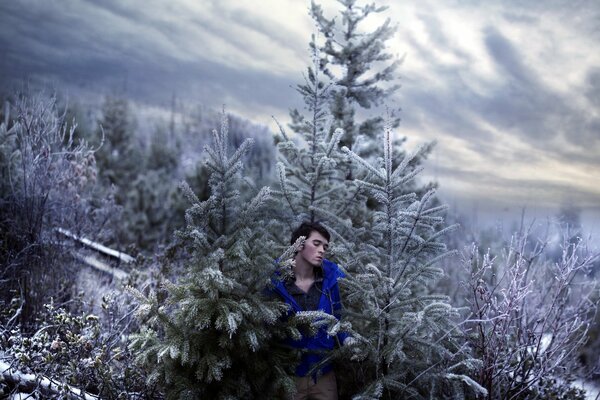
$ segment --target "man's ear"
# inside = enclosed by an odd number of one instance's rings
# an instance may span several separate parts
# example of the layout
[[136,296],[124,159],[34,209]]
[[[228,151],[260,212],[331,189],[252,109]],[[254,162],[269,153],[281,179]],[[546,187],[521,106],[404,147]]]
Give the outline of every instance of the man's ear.
[[295,258],[298,254],[298,253],[304,249],[304,245],[303,244],[301,245],[294,251],[293,258]]

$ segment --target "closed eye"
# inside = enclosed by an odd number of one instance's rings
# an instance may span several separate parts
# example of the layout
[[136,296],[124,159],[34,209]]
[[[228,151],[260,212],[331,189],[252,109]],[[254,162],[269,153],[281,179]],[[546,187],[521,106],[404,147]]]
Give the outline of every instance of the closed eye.
[[[317,247],[323,243],[319,240],[314,240],[313,243],[314,246]],[[329,247],[329,246],[326,242],[323,246],[324,250],[327,251]]]

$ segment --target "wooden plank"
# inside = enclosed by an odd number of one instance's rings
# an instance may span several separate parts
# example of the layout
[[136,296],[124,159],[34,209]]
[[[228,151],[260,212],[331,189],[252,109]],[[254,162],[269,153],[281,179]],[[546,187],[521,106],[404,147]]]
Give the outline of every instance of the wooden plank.
[[109,274],[115,278],[122,280],[127,278],[129,274],[121,269],[115,268],[99,260],[92,256],[88,256],[75,252],[73,252],[74,257],[80,260],[89,266],[105,273]]
[[65,229],[60,228],[56,228],[57,232],[78,242],[103,254],[110,256],[126,263],[131,263],[135,261],[135,258],[125,253],[114,250],[100,244],[74,234],[69,231]]

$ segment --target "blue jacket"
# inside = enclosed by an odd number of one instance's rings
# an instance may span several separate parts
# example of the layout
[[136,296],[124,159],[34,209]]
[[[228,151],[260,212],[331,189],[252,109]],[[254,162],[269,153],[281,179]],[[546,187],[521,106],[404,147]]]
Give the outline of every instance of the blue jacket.
[[[304,336],[299,340],[288,340],[287,344],[295,348],[309,350],[302,357],[300,365],[296,368],[296,375],[301,376],[306,376],[314,365],[315,365],[323,360],[325,353],[334,349],[336,342],[336,338],[328,335],[326,327],[321,327],[315,336]],[[338,279],[345,276],[336,264],[324,259],[322,264],[323,272],[322,294],[319,301],[318,311],[319,310],[335,316],[339,321],[341,312],[341,304],[338,283]],[[292,296],[287,291],[283,282],[275,276],[272,280],[275,293],[282,297],[285,302],[291,306],[290,314],[300,311],[303,311]],[[317,373],[323,374],[332,370],[332,365],[328,364],[323,366],[311,375],[316,378]],[[341,345],[348,336],[347,332],[340,332],[336,335]]]

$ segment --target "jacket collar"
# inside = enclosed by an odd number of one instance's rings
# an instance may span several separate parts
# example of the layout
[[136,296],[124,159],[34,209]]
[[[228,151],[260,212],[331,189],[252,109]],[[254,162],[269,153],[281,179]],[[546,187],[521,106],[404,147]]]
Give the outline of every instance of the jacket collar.
[[[322,291],[325,292],[332,288],[336,284],[338,279],[344,277],[345,275],[336,264],[324,258],[322,265],[323,273],[323,278]],[[291,306],[297,311],[301,310],[300,306],[296,302],[292,295],[286,290],[285,285],[281,278],[281,271],[276,270],[272,278],[272,282],[274,286],[274,290],[282,295]]]
[[336,264],[324,258],[322,265],[324,277],[323,285],[323,289],[329,289],[336,284],[338,279],[345,276],[343,272],[339,268]]
[[[344,277],[345,275],[339,268],[336,264],[326,259],[324,259],[322,263],[323,279],[323,290],[329,289],[336,284],[338,279]],[[283,293],[287,292],[286,291],[284,285],[280,278],[281,274],[280,270],[275,272],[276,277],[272,278],[276,288]]]

